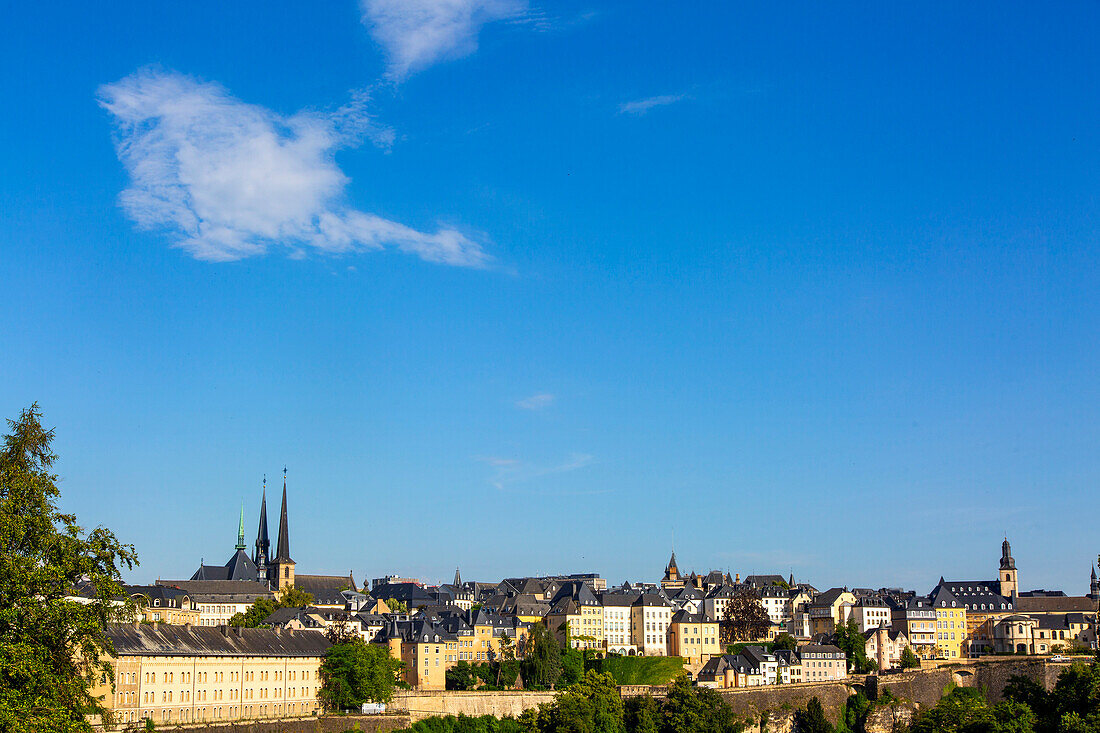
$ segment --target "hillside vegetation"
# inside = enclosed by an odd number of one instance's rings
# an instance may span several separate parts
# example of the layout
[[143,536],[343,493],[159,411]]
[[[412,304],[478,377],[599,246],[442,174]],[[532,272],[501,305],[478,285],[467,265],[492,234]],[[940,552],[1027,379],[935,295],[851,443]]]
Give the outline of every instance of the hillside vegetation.
[[601,659],[590,660],[585,664],[588,668],[611,675],[615,682],[620,685],[667,685],[684,671],[682,657],[645,657],[611,656]]

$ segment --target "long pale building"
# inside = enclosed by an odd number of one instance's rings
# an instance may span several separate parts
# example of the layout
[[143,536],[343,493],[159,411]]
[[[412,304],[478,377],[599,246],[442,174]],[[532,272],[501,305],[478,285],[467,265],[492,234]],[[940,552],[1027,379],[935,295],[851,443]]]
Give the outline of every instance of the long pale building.
[[331,645],[324,635],[317,632],[159,624],[124,624],[109,626],[106,633],[114,645],[114,689],[104,674],[93,693],[101,698],[121,727],[150,718],[157,726],[224,721],[292,718],[317,715],[320,710],[318,695],[322,682],[319,671],[323,655]]

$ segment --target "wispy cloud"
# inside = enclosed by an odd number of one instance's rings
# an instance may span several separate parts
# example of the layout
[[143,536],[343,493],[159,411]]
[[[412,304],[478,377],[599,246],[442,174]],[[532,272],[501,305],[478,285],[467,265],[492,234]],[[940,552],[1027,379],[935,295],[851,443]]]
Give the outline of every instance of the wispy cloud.
[[555,398],[554,394],[545,393],[541,393],[516,401],[515,405],[521,409],[530,410],[538,410],[548,406],[554,402]]
[[640,116],[645,114],[652,109],[656,107],[665,106],[673,104],[688,98],[687,94],[677,94],[673,95],[660,95],[627,102],[620,104],[618,113]]
[[502,20],[520,20],[526,15],[527,0],[361,0],[362,19],[373,37],[385,50],[389,67],[386,76],[395,81],[402,81],[412,73],[443,60],[465,57],[477,50],[479,32],[486,23]]
[[479,243],[450,227],[427,233],[344,204],[343,194],[349,180],[335,163],[334,154],[339,148],[360,145],[365,137],[384,147],[392,143],[393,131],[375,124],[366,110],[367,95],[358,93],[347,106],[329,114],[305,110],[287,117],[237,99],[219,85],[172,72],[143,70],[99,89],[99,103],[115,118],[117,154],[131,176],[130,185],[120,195],[121,206],[140,227],[166,231],[178,246],[200,260],[227,261],[265,254],[272,246],[282,246],[299,258],[309,251],[336,254],[378,250],[390,246],[432,262],[469,267],[486,266],[490,258]]
[[594,456],[584,453],[573,453],[564,460],[553,464],[537,464],[517,459],[492,456],[482,457],[478,459],[494,468],[494,473],[490,480],[493,486],[501,490],[511,485],[529,481],[547,476],[571,472],[584,468],[594,463]]

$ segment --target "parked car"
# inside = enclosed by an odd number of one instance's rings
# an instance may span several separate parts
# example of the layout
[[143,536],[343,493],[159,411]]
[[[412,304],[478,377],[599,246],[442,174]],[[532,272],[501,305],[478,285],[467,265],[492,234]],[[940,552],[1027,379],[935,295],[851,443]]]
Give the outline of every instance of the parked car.
[[1068,657],[1061,655],[1053,655],[1049,661],[1054,662],[1066,662],[1070,661]]

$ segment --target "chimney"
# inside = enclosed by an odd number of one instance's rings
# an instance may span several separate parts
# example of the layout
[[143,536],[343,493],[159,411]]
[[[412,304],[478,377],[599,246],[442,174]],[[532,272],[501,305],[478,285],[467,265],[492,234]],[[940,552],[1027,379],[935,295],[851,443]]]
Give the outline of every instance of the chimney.
[[184,625],[184,628],[186,633],[190,633],[191,631],[191,623],[187,621]]

